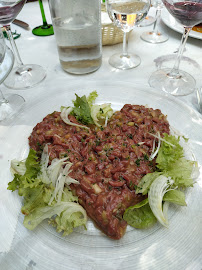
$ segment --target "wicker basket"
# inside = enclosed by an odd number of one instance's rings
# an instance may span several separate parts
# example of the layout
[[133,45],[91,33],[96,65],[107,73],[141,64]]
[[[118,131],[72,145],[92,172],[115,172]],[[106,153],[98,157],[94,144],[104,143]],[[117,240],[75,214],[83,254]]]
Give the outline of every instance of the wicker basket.
[[112,45],[120,43],[123,41],[123,31],[118,28],[111,23],[112,24],[103,24],[102,27],[102,44],[103,46],[108,45]]

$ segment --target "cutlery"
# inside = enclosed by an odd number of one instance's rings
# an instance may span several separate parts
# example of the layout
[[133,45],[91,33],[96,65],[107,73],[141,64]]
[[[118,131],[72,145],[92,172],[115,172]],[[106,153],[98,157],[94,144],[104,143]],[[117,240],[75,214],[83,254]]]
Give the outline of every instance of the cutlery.
[[29,30],[29,25],[26,23],[20,20],[16,19],[13,21],[13,24],[17,25],[27,30]]

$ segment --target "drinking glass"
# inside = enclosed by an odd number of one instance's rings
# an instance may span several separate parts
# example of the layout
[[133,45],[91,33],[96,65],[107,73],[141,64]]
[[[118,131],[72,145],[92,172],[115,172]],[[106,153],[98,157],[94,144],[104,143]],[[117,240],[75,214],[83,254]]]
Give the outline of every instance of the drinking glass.
[[188,0],[184,1],[180,0],[162,0],[165,6],[171,15],[180,23],[184,26],[184,32],[182,37],[181,42],[176,61],[173,68],[167,68],[158,70],[152,74],[150,78],[149,77],[149,82],[150,86],[159,89],[176,96],[182,96],[187,95],[193,92],[195,88],[196,83],[194,78],[188,73],[179,69],[180,63],[185,46],[189,33],[193,26],[202,22],[202,0]]
[[[12,116],[13,115],[21,108],[24,103],[24,98],[18,95],[14,94],[7,97],[4,96],[1,90],[0,91],[0,121]],[[3,34],[1,30],[0,31],[0,84],[4,81],[10,72],[13,66],[14,61],[14,57],[12,51],[8,48],[6,48],[6,46]]]
[[156,8],[155,21],[154,25],[153,26],[153,30],[151,31],[143,32],[141,36],[142,39],[147,42],[157,44],[155,43],[160,43],[164,42],[168,40],[168,36],[158,30],[158,27],[161,15],[161,11],[163,7],[163,4],[161,0],[152,0],[151,3],[154,8]]
[[130,31],[137,25],[141,23],[146,16],[149,10],[150,6],[150,0],[106,0],[106,5],[108,14],[110,18],[116,26],[120,28],[124,32],[123,41],[123,50],[122,54],[118,53],[113,55],[109,58],[109,64],[114,67],[122,70],[129,69],[133,68],[139,65],[141,61],[139,56],[133,54],[128,52],[127,47],[128,47],[127,34]]
[[139,24],[139,27],[146,27],[151,25],[157,20],[152,16],[146,16],[144,20]]
[[32,87],[39,83],[45,78],[46,74],[45,70],[41,66],[33,64],[24,65],[19,54],[18,50],[12,35],[10,25],[16,17],[23,7],[26,1],[27,0],[0,0],[0,25],[4,26],[7,32],[8,37],[10,41],[12,50],[13,50],[17,64],[16,68],[13,68],[4,83],[8,88],[15,89],[24,89]]
[[42,17],[43,23],[43,25],[38,26],[33,29],[32,32],[34,35],[41,36],[49,36],[54,34],[53,28],[52,24],[48,24],[46,18],[44,9],[42,0],[39,0],[39,4]]

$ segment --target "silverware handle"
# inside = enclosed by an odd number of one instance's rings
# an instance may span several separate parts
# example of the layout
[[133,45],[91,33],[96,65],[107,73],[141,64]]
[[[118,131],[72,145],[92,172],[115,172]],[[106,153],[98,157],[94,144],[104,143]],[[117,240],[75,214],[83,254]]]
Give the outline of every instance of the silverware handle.
[[20,20],[16,19],[13,21],[13,24],[17,25],[27,30],[29,29],[29,25],[26,23]]

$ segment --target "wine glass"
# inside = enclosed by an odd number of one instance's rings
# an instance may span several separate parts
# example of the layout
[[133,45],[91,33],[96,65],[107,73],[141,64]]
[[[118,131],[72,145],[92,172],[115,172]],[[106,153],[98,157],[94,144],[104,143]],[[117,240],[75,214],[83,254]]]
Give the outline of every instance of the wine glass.
[[144,20],[139,24],[139,27],[146,27],[151,25],[157,20],[152,16],[146,16]]
[[181,41],[180,47],[178,53],[178,55],[173,68],[167,68],[158,70],[152,74],[150,78],[149,77],[149,82],[150,86],[159,89],[176,96],[182,96],[187,95],[193,92],[195,88],[196,83],[194,78],[188,73],[179,69],[180,63],[185,46],[189,33],[194,25],[199,24],[202,20],[202,0],[185,0],[187,1],[179,0],[162,0],[165,6],[172,16],[180,23],[184,26],[184,32]]
[[[0,91],[0,121],[12,116],[13,115],[21,108],[24,103],[24,98],[18,95],[14,94],[7,97],[4,96],[1,90]],[[9,48],[6,48],[6,46],[3,34],[0,28],[0,83],[2,83],[6,78],[10,72],[13,66],[14,62],[14,56],[12,52]]]
[[39,0],[39,4],[42,17],[43,23],[44,24],[37,27],[35,27],[32,31],[33,34],[39,36],[49,36],[54,34],[53,28],[52,24],[48,24],[45,16],[45,13],[42,0]]
[[9,39],[11,44],[11,47],[14,53],[16,62],[17,62],[17,66],[11,71],[4,83],[8,88],[15,89],[24,89],[32,87],[39,83],[45,78],[46,74],[45,70],[41,66],[33,64],[24,65],[19,54],[18,50],[12,35],[10,25],[16,17],[23,7],[26,1],[27,0],[0,0],[0,23],[6,30]]
[[106,5],[108,13],[110,18],[116,26],[120,28],[124,32],[123,41],[123,50],[122,55],[118,53],[113,55],[109,58],[109,64],[114,67],[122,70],[129,69],[133,68],[139,65],[141,61],[139,56],[135,55],[131,53],[129,54],[127,50],[127,44],[128,46],[127,37],[127,33],[133,29],[137,25],[145,18],[149,10],[150,6],[150,0],[106,0]]
[[156,8],[155,21],[154,25],[153,26],[153,30],[151,31],[143,32],[141,36],[142,39],[147,42],[157,44],[155,43],[160,43],[164,42],[168,40],[168,36],[158,30],[158,27],[161,15],[161,11],[163,7],[163,4],[161,0],[152,0],[151,3],[154,8]]

